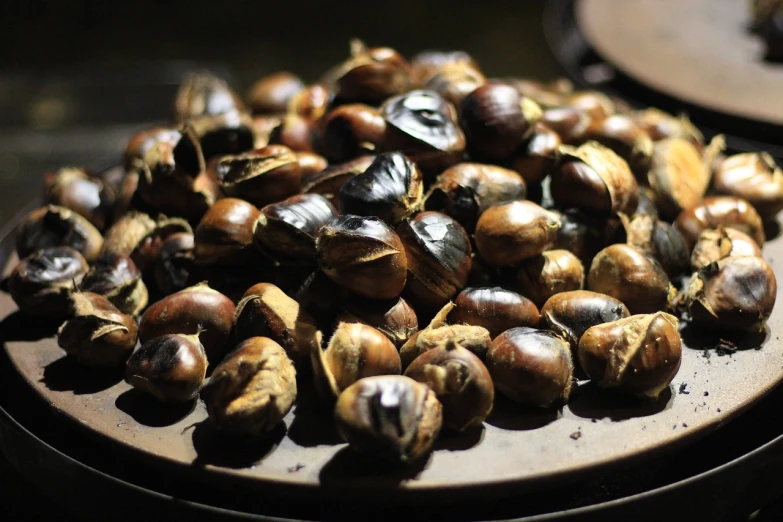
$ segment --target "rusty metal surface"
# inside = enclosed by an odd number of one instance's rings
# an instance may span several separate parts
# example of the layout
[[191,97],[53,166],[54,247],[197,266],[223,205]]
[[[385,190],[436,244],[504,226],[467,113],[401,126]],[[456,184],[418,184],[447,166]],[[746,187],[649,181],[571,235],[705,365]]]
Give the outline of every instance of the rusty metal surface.
[[624,73],[652,89],[699,106],[726,114],[774,124],[783,124],[783,65],[766,63],[763,59],[763,43],[746,30],[751,19],[748,1],[687,0],[579,0],[576,4],[576,14],[580,28],[597,52]]

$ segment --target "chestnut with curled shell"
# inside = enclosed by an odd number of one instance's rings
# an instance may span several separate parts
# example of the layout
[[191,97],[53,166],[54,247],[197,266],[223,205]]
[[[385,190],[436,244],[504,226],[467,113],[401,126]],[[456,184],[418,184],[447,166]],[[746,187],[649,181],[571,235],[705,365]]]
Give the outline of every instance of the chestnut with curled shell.
[[335,421],[338,432],[351,447],[362,453],[395,462],[412,462],[422,458],[430,452],[443,424],[442,407],[434,392],[426,385],[404,376],[376,376],[359,380],[340,394],[335,407]]
[[402,297],[389,300],[377,300],[358,297],[354,297],[345,303],[343,312],[337,316],[337,322],[362,323],[375,328],[388,337],[395,346],[399,347],[409,339],[418,329],[418,319],[415,311]]
[[104,296],[123,313],[133,316],[138,316],[148,303],[148,291],[140,272],[131,258],[122,254],[107,253],[98,258],[82,281],[81,290],[87,292],[92,292]]
[[746,200],[733,196],[711,196],[705,198],[700,202],[682,211],[677,218],[674,225],[680,232],[690,247],[694,245],[702,232],[707,229],[713,229],[719,226],[731,227],[747,234],[759,245],[763,245],[765,238],[763,223],[760,215]]
[[439,326],[431,326],[414,334],[399,350],[403,368],[407,368],[418,356],[441,345],[451,342],[458,344],[475,354],[479,359],[484,360],[492,340],[487,329],[479,326],[465,325],[445,325]]
[[86,170],[78,167],[64,167],[46,174],[44,181],[44,194],[43,198],[45,203],[67,208],[88,219],[98,230],[102,230],[110,221],[115,194],[98,179],[90,176]]
[[744,233],[731,227],[724,227],[720,226],[715,229],[708,229],[701,233],[693,249],[690,260],[692,270],[696,272],[712,263],[731,256],[762,256],[762,249],[751,237]]
[[750,203],[764,220],[772,220],[783,207],[783,173],[769,153],[746,153],[729,156],[722,160],[715,169],[714,176],[714,188],[719,193],[736,196],[744,199]]
[[658,220],[654,215],[646,214],[637,214],[624,223],[627,243],[639,249],[655,258],[670,278],[674,278],[686,272],[688,268],[690,252],[689,248],[680,232],[667,222]]
[[18,225],[16,235],[16,251],[20,258],[25,257],[42,248],[62,246],[72,247],[85,257],[88,262],[94,262],[98,257],[103,247],[104,239],[99,231],[84,217],[69,209],[53,205],[49,205],[35,210],[28,214]]
[[244,200],[253,205],[260,207],[283,200],[298,193],[301,189],[301,168],[298,162],[296,153],[286,146],[274,144],[266,147],[235,155],[225,155],[209,164],[214,176],[219,182],[222,189],[228,196]]
[[[579,258],[567,250],[561,249],[547,250],[539,256],[523,261],[516,273],[516,287],[519,292],[539,307],[543,306],[550,297],[560,293],[581,290],[584,286],[585,274],[584,268]],[[515,326],[527,326],[522,323]]]

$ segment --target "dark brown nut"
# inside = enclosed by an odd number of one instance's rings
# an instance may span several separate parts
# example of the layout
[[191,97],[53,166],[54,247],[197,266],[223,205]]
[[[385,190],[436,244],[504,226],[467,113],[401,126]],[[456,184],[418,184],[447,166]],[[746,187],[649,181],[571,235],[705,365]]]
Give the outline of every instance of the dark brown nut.
[[386,130],[386,122],[378,109],[362,104],[347,104],[335,108],[326,115],[323,122],[322,143],[324,154],[332,162],[344,162],[366,154],[372,154],[380,150]]
[[68,316],[70,306],[69,295],[74,289],[74,284],[78,285],[89,269],[88,263],[80,253],[71,247],[47,247],[39,250],[21,260],[2,284],[3,290],[9,293],[21,311],[32,315],[56,318]]
[[406,257],[408,274],[405,292],[409,299],[420,312],[434,313],[441,308],[466,285],[471,266],[471,247],[469,237],[463,228],[454,220],[444,214],[429,211],[420,213],[413,218],[405,221],[396,230],[403,244]]
[[314,320],[296,301],[287,295],[278,287],[270,283],[260,283],[249,288],[237,306],[234,321],[234,331],[236,339],[240,341],[259,336],[268,337],[281,345],[292,360],[297,363],[309,360],[311,352],[320,346],[321,337]]
[[155,228],[140,240],[130,253],[130,257],[142,272],[144,278],[151,278],[154,265],[159,258],[161,249],[165,240],[172,235],[179,233],[192,233],[193,231],[188,222],[179,218],[168,218],[160,215],[155,223]]
[[327,88],[319,84],[307,86],[290,97],[286,113],[300,115],[311,121],[315,121],[322,117],[326,112],[328,107],[331,102],[331,94]]
[[407,275],[407,262],[404,246],[398,235],[381,220],[375,217],[363,217],[352,215],[344,215],[336,218],[323,227],[316,243],[317,258],[321,270],[335,282],[360,296],[376,299],[391,299],[399,296],[405,286]]
[[194,249],[195,245],[193,233],[181,232],[169,236],[162,244],[159,257],[154,266],[155,283],[158,291],[166,296],[186,288],[194,269],[195,259]]
[[542,182],[544,178],[550,174],[555,166],[559,148],[563,144],[559,134],[540,122],[535,125],[533,133],[522,145],[506,166],[520,174],[527,184],[536,184]]
[[534,327],[538,325],[539,319],[539,310],[531,300],[513,291],[498,287],[470,287],[463,290],[454,300],[455,306],[448,315],[448,321],[453,324],[465,324],[486,328],[493,339],[508,329],[520,326]]
[[568,343],[552,332],[523,327],[518,327],[506,331],[494,340],[487,354],[486,364],[495,386],[498,391],[512,400],[521,404],[545,408],[562,401],[567,401],[571,392],[573,381],[573,364]]
[[444,99],[456,107],[460,107],[466,96],[482,85],[486,83],[486,79],[479,69],[475,66],[467,63],[453,63],[445,66],[427,81],[424,87],[437,93]]
[[584,111],[573,107],[553,107],[544,110],[541,117],[540,122],[556,132],[560,137],[563,143],[568,144],[581,143],[593,119]]
[[[543,306],[550,298],[558,293],[576,291],[583,289],[585,276],[584,267],[578,257],[566,250],[559,249],[546,251],[539,256],[523,261],[516,274],[516,280],[517,290],[538,307]],[[523,324],[515,326],[529,326]]]
[[655,400],[668,387],[680,368],[682,349],[682,343],[678,329],[678,320],[664,311],[646,315],[636,315],[609,323],[594,326],[585,332],[579,343],[578,356],[581,368],[600,388],[609,388]]
[[163,403],[187,403],[197,396],[204,382],[208,363],[198,335],[180,335],[168,334],[151,339],[143,344],[127,359],[125,381],[135,388],[153,396]]
[[[169,127],[151,127],[134,134],[127,143],[123,159],[123,165],[126,171],[139,167],[143,159],[152,148],[158,147],[157,162],[162,166],[168,164],[172,170],[175,163],[174,152],[179,141],[184,138],[191,139],[192,137],[175,128]],[[198,145],[197,143],[189,149],[191,154],[188,158],[179,157],[178,166],[182,163],[190,167],[185,171],[193,175],[198,175],[199,161],[203,170],[203,157],[199,157]]]
[[244,200],[233,198],[226,198],[220,200],[210,208],[194,231],[194,252],[196,263],[202,265],[243,265],[254,256],[253,239],[253,229],[260,214],[258,208]]
[[[557,232],[556,238],[551,248],[567,250],[577,256],[584,266],[589,266],[596,253],[614,241],[616,233],[622,231],[622,220],[615,218],[604,219],[588,215],[577,209],[568,209],[558,214],[561,222],[561,227]],[[623,242],[626,238],[620,238]]]
[[[115,165],[109,169],[99,172],[96,176],[100,179],[104,186],[105,192],[111,195],[106,201],[110,203],[109,222],[107,225],[114,223],[129,211],[133,203],[133,199],[138,186],[138,173],[132,170],[128,172],[120,165]],[[119,178],[115,175],[119,170]]]
[[510,158],[523,142],[533,133],[536,122],[541,118],[542,110],[535,102],[520,95],[514,87],[507,84],[496,82],[488,82],[477,88],[465,97],[460,108],[460,121],[467,140],[467,147],[473,157],[488,160],[504,160]]
[[772,220],[783,207],[783,173],[774,160],[768,153],[745,153],[730,156],[721,161],[715,170],[714,177],[714,187],[717,192],[740,197],[748,201],[757,211],[763,220]]
[[489,208],[504,203],[524,199],[526,194],[526,182],[520,175],[512,171],[498,166],[475,163],[460,163],[441,173],[427,194],[425,200],[425,208],[445,213],[461,224],[467,231],[472,233],[480,216]]
[[351,40],[351,57],[338,67],[334,74],[337,87],[337,98],[343,103],[364,103],[370,105],[378,105],[389,97],[406,92],[410,89],[410,64],[394,49],[384,47],[368,48],[360,40]]
[[400,356],[396,348],[386,336],[374,328],[360,323],[339,323],[326,349],[322,350],[318,345],[312,348],[311,355],[313,368],[321,393],[328,397],[336,399],[343,391],[360,379],[380,375],[399,375],[401,371]]
[[297,395],[296,373],[295,369],[282,347],[272,340],[264,337],[252,337],[239,344],[215,369],[208,383],[201,392],[201,396],[205,403],[208,415],[218,430],[229,433],[258,436],[268,432],[278,425],[293,406]]
[[316,270],[307,277],[295,294],[295,298],[300,304],[316,321],[319,326],[326,330],[333,326],[335,318],[343,309],[345,303],[348,298],[348,291],[336,283],[320,270]]
[[436,327],[432,325],[414,334],[399,350],[403,368],[406,368],[420,355],[436,347],[452,343],[457,344],[470,351],[480,359],[484,361],[492,339],[487,329],[479,326],[465,325],[449,325]]
[[151,305],[141,317],[139,328],[139,340],[143,343],[165,334],[179,334],[192,335],[199,333],[209,363],[215,365],[221,360],[228,350],[234,320],[235,308],[231,300],[205,283],[200,283],[169,296]]
[[652,313],[666,309],[674,295],[675,290],[661,265],[653,258],[635,247],[625,244],[615,244],[604,249],[595,256],[588,275],[587,286],[589,290],[605,294],[620,300],[626,305],[632,314]]
[[378,155],[364,172],[353,177],[342,184],[339,193],[339,206],[342,213],[364,216],[377,216],[388,224],[394,226],[420,208],[423,196],[423,182],[422,175],[417,166],[399,151]]
[[717,228],[718,226],[731,227],[747,234],[759,245],[763,245],[765,238],[763,222],[759,214],[746,200],[732,196],[714,196],[705,198],[701,202],[681,212],[674,224],[691,248],[695,244],[699,236],[704,230]]
[[71,317],[59,328],[57,336],[58,345],[71,357],[81,365],[97,367],[119,367],[123,365],[136,347],[138,329],[135,320],[129,315],[122,313],[104,297],[90,292],[74,292],[71,296]]
[[772,268],[765,260],[759,257],[746,256],[744,257],[728,257],[706,266],[692,277],[685,298],[685,305],[690,314],[692,321],[705,327],[752,332],[762,332],[774,307],[777,293],[776,278]]
[[175,98],[174,115],[175,122],[181,123],[194,117],[208,115],[218,115],[234,111],[247,111],[246,107],[240,98],[228,85],[225,81],[206,71],[189,74],[179,87]]
[[482,214],[477,223],[474,238],[478,250],[484,260],[492,266],[511,266],[523,260],[537,256],[550,247],[555,240],[557,232],[560,227],[560,221],[557,215],[529,201],[515,201],[489,208]]
[[366,155],[344,163],[330,166],[319,173],[302,179],[302,193],[315,193],[320,194],[333,202],[339,192],[342,185],[355,176],[365,171],[375,159],[376,156]]
[[672,219],[682,211],[700,202],[709,187],[714,156],[721,151],[723,143],[722,138],[712,141],[702,157],[702,152],[689,141],[681,138],[670,138],[656,143],[647,179],[653,192],[657,208],[663,216]]
[[702,232],[693,249],[690,259],[690,266],[694,273],[713,263],[730,256],[762,256],[762,249],[750,236],[731,227],[719,227],[715,229],[709,229]]
[[690,260],[690,251],[681,233],[670,224],[659,220],[654,215],[644,214],[635,216],[626,224],[627,243],[638,248],[656,259],[670,278],[674,278],[688,271]]
[[650,108],[639,111],[632,112],[630,116],[650,137],[655,142],[671,138],[686,139],[699,149],[703,148],[705,143],[704,138],[700,131],[695,127],[685,115],[681,115],[677,117],[666,113],[654,108]]
[[301,170],[295,153],[287,147],[280,145],[270,145],[261,149],[235,156],[224,156],[215,162],[213,168],[222,188],[229,196],[241,198],[259,207],[282,200],[298,193],[301,188]]
[[390,98],[382,106],[380,111],[387,124],[382,148],[387,151],[401,151],[414,160],[421,170],[434,175],[461,160],[465,149],[465,137],[457,122],[457,116],[455,107],[442,98],[436,92],[427,90],[416,90]]
[[94,293],[107,298],[121,313],[136,317],[148,304],[148,290],[142,279],[142,274],[130,257],[122,254],[109,254],[101,255],[84,278],[80,286],[82,291]]
[[[185,123],[185,131],[193,139],[183,139],[178,142],[174,152],[176,158],[185,158],[192,157],[196,143],[200,149],[205,163],[215,156],[228,155],[237,155],[253,149],[255,138],[253,130],[253,121],[247,112],[234,111],[216,115],[207,115],[192,118]],[[182,159],[176,164],[183,169],[191,172],[196,165],[187,165]]]
[[436,51],[432,50],[417,53],[413,58],[411,62],[411,77],[413,86],[423,86],[434,76],[444,69],[456,65],[466,65],[478,68],[476,61],[467,53],[463,51]]
[[111,254],[120,254],[130,256],[142,242],[156,231],[158,224],[148,214],[135,211],[130,211],[124,215],[111,226],[106,232],[102,251],[100,255]]
[[471,271],[468,278],[467,286],[496,286],[500,284],[506,283],[507,278],[505,277],[506,273],[500,269],[489,266],[481,257],[478,253],[474,251],[471,256]]
[[247,98],[252,113],[257,115],[270,114],[277,114],[286,112],[290,99],[297,93],[304,89],[305,85],[299,77],[289,71],[281,71],[264,76],[255,82],[248,91]]
[[593,119],[604,119],[610,117],[615,114],[616,110],[615,104],[610,97],[603,93],[596,91],[579,91],[571,94],[568,99],[567,105],[576,108],[585,112]]
[[296,156],[301,172],[301,179],[310,178],[328,168],[328,161],[323,157],[317,154],[305,152],[299,152]]
[[140,208],[152,214],[162,214],[181,217],[192,222],[197,222],[217,199],[219,194],[219,188],[217,182],[204,172],[194,177],[177,169],[170,173],[154,174],[149,169],[143,168],[138,171],[138,183],[134,198],[135,204]]
[[561,158],[551,176],[551,191],[554,201],[563,208],[577,208],[591,214],[607,216],[621,212],[629,215],[634,212],[638,204],[639,192],[638,185],[626,162],[611,150],[595,142],[588,142],[577,148],[564,145],[559,148]]
[[113,201],[113,194],[97,179],[90,176],[84,169],[75,167],[65,167],[49,173],[45,176],[44,187],[44,203],[67,208],[86,218],[93,225],[101,231],[111,219],[111,205]]
[[541,309],[541,327],[563,337],[569,344],[573,353],[575,354],[580,340],[585,331],[594,326],[605,323],[616,321],[630,316],[630,312],[622,302],[607,295],[589,291],[579,290],[557,294],[551,297]]
[[336,216],[336,212],[327,199],[317,194],[304,194],[291,197],[281,202],[268,205],[262,208],[253,230],[253,242],[261,251],[280,262],[314,263],[316,254],[315,242],[321,228]]
[[362,453],[397,462],[412,462],[422,458],[430,452],[442,426],[442,406],[428,386],[403,376],[376,376],[360,380],[341,393],[335,406],[335,419],[338,432],[351,447]]
[[658,218],[659,214],[655,200],[655,195],[651,188],[647,187],[640,187],[639,194],[639,203],[633,215],[633,216],[642,215],[649,215]]
[[270,132],[268,144],[277,144],[285,146],[296,152],[307,152],[314,153],[319,144],[319,137],[313,121],[296,114],[285,114],[281,119],[279,124]]
[[481,425],[492,410],[494,399],[494,387],[491,376],[485,366],[474,354],[456,344],[440,346],[421,355],[407,369],[404,375],[431,387],[443,407],[443,427],[459,432]]
[[402,298],[387,300],[378,300],[356,297],[345,302],[345,309],[337,318],[337,322],[360,323],[372,326],[388,337],[397,348],[403,345],[418,329],[418,318],[413,308]]
[[61,246],[66,246],[74,248],[82,254],[89,263],[96,260],[100,254],[104,240],[100,232],[84,217],[69,209],[53,205],[49,205],[35,210],[29,214],[19,223],[16,233],[16,250],[19,257],[23,258],[42,248]]
[[639,127],[632,118],[624,114],[614,114],[607,117],[593,119],[589,127],[581,138],[582,141],[593,140],[612,150],[627,162],[632,171],[638,176],[644,178],[649,170],[653,154],[653,143],[646,131]]

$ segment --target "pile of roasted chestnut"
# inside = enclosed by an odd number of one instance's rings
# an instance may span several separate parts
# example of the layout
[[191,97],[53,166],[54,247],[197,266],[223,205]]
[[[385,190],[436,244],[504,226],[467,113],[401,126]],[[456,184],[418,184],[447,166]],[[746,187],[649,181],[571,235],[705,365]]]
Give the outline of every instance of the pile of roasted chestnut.
[[762,331],[776,298],[775,274],[761,256],[765,228],[783,206],[783,175],[767,153],[724,154],[720,137],[708,144],[689,120],[652,109],[637,111],[599,92],[575,92],[565,80],[549,84],[519,79],[487,80],[473,59],[464,52],[424,52],[409,62],[394,50],[353,43],[351,56],[311,86],[285,71],[258,80],[245,103],[223,81],[205,72],[188,77],[176,95],[173,124],[144,130],[130,138],[122,165],[96,174],[68,167],[46,175],[43,207],[29,214],[19,226],[16,246],[21,261],[3,284],[23,312],[65,320],[58,333],[58,344],[78,363],[97,368],[125,367],[127,383],[169,404],[201,397],[217,430],[259,437],[278,424],[297,401],[297,386],[315,386],[346,441],[361,451],[405,462],[428,453],[442,428],[458,432],[481,424],[492,410],[495,390],[520,404],[549,409],[567,402],[578,375],[612,391],[654,400],[671,382],[682,362],[681,319],[697,328]]

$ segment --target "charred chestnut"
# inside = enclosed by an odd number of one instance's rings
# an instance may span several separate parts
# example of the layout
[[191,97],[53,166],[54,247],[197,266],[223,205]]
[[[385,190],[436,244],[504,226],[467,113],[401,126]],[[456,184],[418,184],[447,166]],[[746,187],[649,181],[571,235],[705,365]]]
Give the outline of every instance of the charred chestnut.
[[252,204],[240,199],[232,198],[226,198],[220,200],[210,208],[194,231],[194,253],[197,264],[206,265],[240,265],[245,263],[254,256],[253,241],[253,228],[260,214],[259,210]]
[[335,74],[337,87],[337,97],[340,101],[350,103],[365,103],[369,105],[377,105],[392,96],[408,91],[410,87],[410,64],[394,49],[384,47],[368,48],[360,40],[352,40],[351,45],[351,57],[339,67]]
[[20,258],[25,257],[42,248],[61,246],[67,246],[76,249],[90,262],[95,261],[100,254],[104,240],[100,232],[84,217],[69,209],[53,205],[49,205],[35,210],[26,216],[17,227],[16,236],[16,250]]
[[298,193],[301,188],[301,169],[295,153],[290,149],[282,145],[270,145],[261,149],[234,156],[225,156],[217,160],[213,166],[216,178],[219,180],[221,187],[229,196],[241,198],[259,207],[282,200]]
[[499,287],[465,288],[454,300],[455,306],[448,315],[449,322],[456,324],[466,324],[486,328],[489,332],[491,338],[495,338],[503,332],[514,327],[523,326],[536,327],[539,321],[539,311],[535,304],[529,299],[515,292]]
[[762,219],[758,213],[746,200],[732,196],[713,196],[707,198],[680,213],[674,225],[681,233],[689,246],[693,246],[702,232],[707,229],[712,229],[720,226],[731,227],[747,234],[759,245],[763,245],[765,237]]
[[[543,306],[550,297],[560,293],[581,290],[584,286],[584,268],[578,257],[566,250],[559,249],[546,251],[539,256],[523,261],[516,274],[516,282],[519,292],[534,303],[538,307]],[[516,326],[528,326],[523,323]]]
[[277,114],[286,112],[290,99],[297,93],[306,87],[301,79],[293,73],[286,71],[282,71],[265,76],[254,83],[249,90],[247,97],[250,108],[254,114]]
[[693,249],[690,259],[690,265],[693,271],[698,271],[713,263],[730,256],[762,256],[762,249],[750,236],[731,227],[719,227],[715,229],[709,229],[702,232]]
[[101,256],[95,263],[82,281],[81,290],[94,293],[107,298],[121,313],[136,317],[148,304],[148,290],[142,279],[142,274],[130,257],[122,254],[108,253]]
[[375,328],[388,337],[395,346],[399,347],[407,341],[418,329],[418,318],[413,308],[402,298],[387,300],[378,300],[355,297],[345,302],[345,309],[336,319],[341,322],[366,324]]
[[783,173],[774,160],[768,153],[745,153],[730,156],[721,161],[715,170],[714,177],[714,187],[717,192],[740,197],[748,201],[757,211],[763,220],[772,220],[783,207]]
[[225,81],[206,71],[189,74],[181,84],[176,94],[174,111],[175,121],[182,122],[194,117],[206,115],[218,115],[234,111],[246,111],[245,107],[239,96],[229,87]]
[[323,122],[322,140],[324,153],[331,162],[343,162],[365,154],[372,154],[379,151],[383,142],[386,129],[386,122],[378,109],[362,104],[347,104],[335,108],[326,115]]

